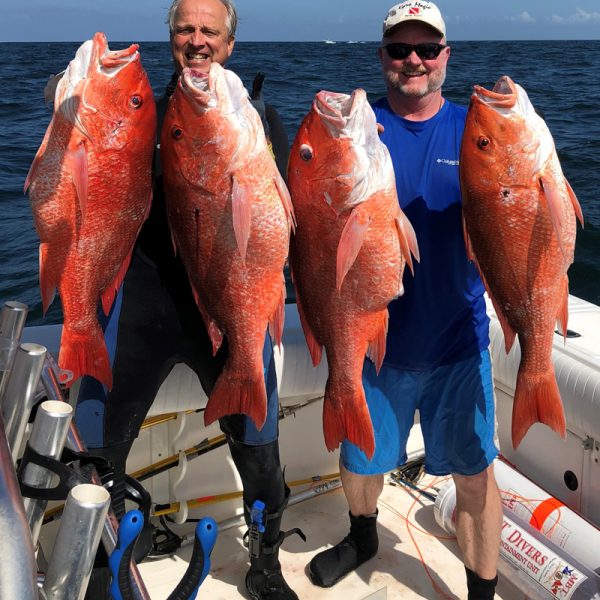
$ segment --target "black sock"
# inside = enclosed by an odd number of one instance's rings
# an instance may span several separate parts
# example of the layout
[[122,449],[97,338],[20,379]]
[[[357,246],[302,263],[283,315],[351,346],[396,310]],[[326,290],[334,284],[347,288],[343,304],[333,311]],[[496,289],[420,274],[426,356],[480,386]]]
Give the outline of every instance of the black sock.
[[349,534],[339,543],[333,547],[318,554],[312,559],[309,565],[309,573],[313,583],[321,587],[331,587],[349,573],[375,555],[378,549],[378,539],[376,525],[377,513],[373,515],[356,517],[349,513],[351,525]]
[[465,566],[467,578],[468,600],[494,600],[495,590],[498,579],[497,574],[494,579],[489,580],[480,578],[477,574]]

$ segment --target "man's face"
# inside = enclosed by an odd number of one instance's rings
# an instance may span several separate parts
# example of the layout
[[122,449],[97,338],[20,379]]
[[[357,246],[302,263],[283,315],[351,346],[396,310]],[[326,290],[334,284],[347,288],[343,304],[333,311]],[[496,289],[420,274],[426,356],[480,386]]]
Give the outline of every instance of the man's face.
[[229,37],[227,27],[227,10],[220,0],[183,0],[176,10],[173,29],[170,35],[171,50],[177,73],[181,73],[184,67],[188,67],[200,72],[208,72],[212,62],[218,62],[223,66],[233,51],[234,39]]
[[[388,89],[395,90],[406,96],[417,98],[426,96],[435,92],[441,88],[444,82],[446,74],[446,67],[450,54],[450,48],[446,46],[434,60],[420,59],[414,51],[405,59],[392,59],[383,48],[378,49],[386,84]],[[421,23],[415,22],[406,22],[396,27],[389,36],[382,39],[382,46],[391,43],[401,43],[414,44],[435,42],[436,43],[444,43],[442,36],[433,29]]]

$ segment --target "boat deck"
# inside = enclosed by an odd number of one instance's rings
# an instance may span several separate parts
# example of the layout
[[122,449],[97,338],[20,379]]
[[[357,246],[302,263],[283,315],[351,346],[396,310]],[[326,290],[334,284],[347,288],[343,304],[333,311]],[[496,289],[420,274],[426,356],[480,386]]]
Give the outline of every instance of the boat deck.
[[[422,599],[435,600],[442,598],[463,600],[467,597],[464,570],[455,538],[443,531],[435,521],[432,501],[403,485],[395,484],[388,477],[380,500],[378,526],[380,545],[378,554],[332,588],[325,589],[314,586],[306,576],[306,565],[315,554],[344,538],[348,528],[347,505],[341,488],[290,506],[284,516],[283,528],[301,527],[307,537],[306,544],[297,536],[292,536],[285,541],[280,554],[280,558],[286,579],[301,599],[346,600]],[[212,555],[210,572],[199,591],[198,597],[214,600],[230,600],[247,597],[244,586],[244,577],[248,567],[248,554],[241,542],[245,527],[240,526],[221,531]],[[157,560],[147,560],[139,566],[152,600],[165,600],[180,580],[188,565],[192,549],[188,546],[182,548],[176,556]],[[496,598],[520,600],[525,597],[504,580],[499,581]],[[435,494],[435,490],[445,479],[426,476],[419,482],[419,487],[428,488]]]

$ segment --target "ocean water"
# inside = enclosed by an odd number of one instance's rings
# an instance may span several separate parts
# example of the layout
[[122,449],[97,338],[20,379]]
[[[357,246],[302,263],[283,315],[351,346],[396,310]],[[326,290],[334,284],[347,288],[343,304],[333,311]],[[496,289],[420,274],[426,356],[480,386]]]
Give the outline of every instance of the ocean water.
[[[515,42],[454,42],[444,91],[446,98],[467,106],[473,83],[489,87],[502,75],[508,75],[525,88],[535,106],[543,113],[554,138],[564,172],[581,202],[586,227],[578,232],[575,261],[569,272],[571,293],[600,305],[600,204],[597,200],[600,174],[600,74],[600,41],[547,41]],[[38,284],[38,239],[33,225],[28,198],[23,195],[23,184],[31,162],[40,144],[52,114],[43,99],[43,90],[49,75],[62,71],[74,55],[79,43],[0,43],[0,250],[0,305],[7,300],[18,300],[30,306],[29,325],[60,321],[60,301],[56,299],[44,319],[42,315]],[[364,88],[373,100],[385,93],[377,56],[377,43],[262,43],[238,42],[228,66],[240,76],[248,87],[259,69],[266,74],[265,99],[279,109],[291,142],[316,93],[323,89],[348,93],[358,87]],[[162,93],[172,71],[169,48],[166,42],[142,42],[139,49],[156,95]],[[110,41],[111,50],[125,47],[129,43]]]

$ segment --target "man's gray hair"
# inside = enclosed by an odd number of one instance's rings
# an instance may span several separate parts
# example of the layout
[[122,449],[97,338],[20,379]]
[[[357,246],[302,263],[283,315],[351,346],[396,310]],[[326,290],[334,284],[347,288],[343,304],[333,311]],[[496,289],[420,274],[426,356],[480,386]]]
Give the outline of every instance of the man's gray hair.
[[[219,0],[225,7],[227,11],[227,17],[226,24],[228,36],[229,39],[234,38],[236,32],[238,20],[237,13],[235,6],[231,0]],[[166,21],[169,26],[170,33],[172,34],[174,29],[176,11],[183,0],[173,0],[168,12],[167,21]]]

